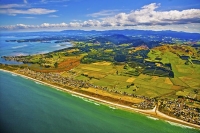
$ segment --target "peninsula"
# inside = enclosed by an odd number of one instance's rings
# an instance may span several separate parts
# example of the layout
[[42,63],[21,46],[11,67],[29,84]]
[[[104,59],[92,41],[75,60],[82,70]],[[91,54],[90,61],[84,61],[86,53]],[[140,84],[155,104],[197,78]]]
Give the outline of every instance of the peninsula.
[[[83,36],[66,38],[61,37],[54,43],[64,43],[69,42],[74,45],[71,47],[43,54],[39,54],[23,56],[3,56],[2,58],[8,61],[22,62],[20,64],[14,65],[0,64],[0,69],[18,75],[28,78],[35,81],[72,94],[91,99],[106,104],[114,108],[121,108],[126,110],[139,112],[150,116],[179,123],[196,128],[200,128],[200,92],[199,94],[200,80],[199,76],[200,74],[200,54],[199,44],[192,44],[183,40],[181,44],[174,41],[166,43],[165,41],[155,40],[144,41],[135,37],[118,34],[113,34],[108,36],[97,35],[88,37]],[[33,41],[37,40],[44,41],[49,41],[59,37],[50,38],[30,39]],[[6,40],[7,42],[14,41],[20,43],[25,43],[31,40],[29,39],[22,40]]]

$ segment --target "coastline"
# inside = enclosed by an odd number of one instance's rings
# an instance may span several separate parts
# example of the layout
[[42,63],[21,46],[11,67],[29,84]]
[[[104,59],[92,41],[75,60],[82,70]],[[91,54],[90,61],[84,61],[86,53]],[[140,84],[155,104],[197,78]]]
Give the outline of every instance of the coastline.
[[191,128],[200,129],[200,126],[195,124],[189,123],[185,121],[169,116],[157,110],[156,109],[156,105],[154,109],[150,110],[144,110],[135,108],[125,105],[112,102],[101,99],[77,92],[67,89],[48,83],[32,78],[22,74],[20,74],[16,72],[6,70],[2,69],[0,69],[0,71],[2,71],[10,73],[14,76],[16,75],[28,79],[35,81],[38,84],[43,84],[49,86],[58,90],[60,90],[68,93],[74,95],[79,96],[93,100],[105,105],[106,105],[113,108],[117,108],[128,111],[135,112],[145,115],[148,117],[156,118],[155,119],[155,121],[158,117],[158,119],[165,120],[170,123],[170,122],[174,123],[172,122],[178,123],[177,125],[185,126],[186,127]]

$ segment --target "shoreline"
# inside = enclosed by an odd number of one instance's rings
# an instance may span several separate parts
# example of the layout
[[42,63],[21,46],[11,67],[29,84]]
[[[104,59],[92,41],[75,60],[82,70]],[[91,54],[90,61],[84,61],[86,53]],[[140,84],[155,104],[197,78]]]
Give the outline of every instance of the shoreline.
[[1,71],[13,74],[13,76],[15,75],[20,76],[24,78],[29,79],[34,81],[38,84],[41,84],[52,87],[54,89],[66,92],[72,95],[80,96],[86,98],[96,101],[100,103],[109,107],[111,107],[121,109],[127,111],[139,113],[144,115],[148,117],[152,117],[156,119],[164,120],[169,123],[172,122],[173,124],[173,122],[177,123],[177,126],[183,126],[187,128],[191,128],[200,129],[200,125],[198,125],[181,120],[167,115],[157,110],[156,111],[156,106],[151,110],[144,110],[135,108],[125,105],[112,102],[101,99],[77,92],[67,89],[48,83],[35,79],[19,73],[7,70],[1,69],[0,70]]

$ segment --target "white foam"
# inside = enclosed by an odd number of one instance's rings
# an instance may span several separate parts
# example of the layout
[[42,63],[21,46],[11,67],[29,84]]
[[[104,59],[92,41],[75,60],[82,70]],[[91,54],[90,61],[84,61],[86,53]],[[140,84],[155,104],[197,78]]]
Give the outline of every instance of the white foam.
[[38,84],[42,85],[43,84],[35,81],[36,84]]
[[26,76],[18,75],[21,77],[26,79],[30,79],[26,77],[24,77]]
[[109,106],[109,108],[113,109],[117,109],[111,106]]
[[159,119],[154,117],[148,116],[146,117],[153,120],[159,120]]
[[98,103],[94,103],[95,105],[100,106],[100,104]]
[[76,95],[72,94],[71,93],[72,96],[77,97]]
[[183,128],[187,128],[194,129],[193,127],[188,126],[177,123],[168,121],[165,121],[171,125],[176,126],[178,126]]
[[93,103],[93,101],[83,98],[81,98],[85,101],[91,103]]
[[16,76],[18,75],[12,74],[12,76]]
[[71,94],[72,96],[83,99],[83,97],[77,95]]
[[95,100],[88,99],[80,96],[79,96],[72,94],[71,93],[72,96],[77,97],[82,99],[86,102],[92,103],[98,106],[100,106],[100,104],[93,101]]
[[82,98],[84,101],[95,104],[95,105],[100,106],[100,104],[95,102],[94,101],[90,99]]

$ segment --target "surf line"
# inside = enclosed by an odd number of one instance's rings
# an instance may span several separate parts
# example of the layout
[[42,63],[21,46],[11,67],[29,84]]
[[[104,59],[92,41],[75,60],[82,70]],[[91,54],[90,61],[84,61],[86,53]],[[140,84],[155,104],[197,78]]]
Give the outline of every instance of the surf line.
[[115,103],[101,99],[97,98],[87,95],[79,93],[74,91],[68,90],[58,86],[52,85],[52,84],[37,80],[37,79],[32,78],[25,75],[21,74],[15,72],[2,69],[0,69],[0,71],[8,72],[9,73],[18,75],[24,78],[25,78],[36,81],[43,84],[51,87],[55,89],[59,89],[66,92],[76,95],[86,98],[100,102],[103,104],[107,105],[116,106],[117,108],[121,108],[132,111],[137,112],[138,112],[145,115],[150,114],[156,114],[156,115],[161,117],[166,120],[170,120],[175,121],[178,123],[183,123],[187,125],[192,125],[188,127],[190,127],[193,126],[197,128],[199,128],[200,126],[198,125],[194,125],[196,124],[189,123],[185,121],[180,120],[166,115],[162,113],[158,110],[157,106],[153,107],[155,108],[151,110],[143,110],[135,108],[134,108],[124,105],[116,103]]

